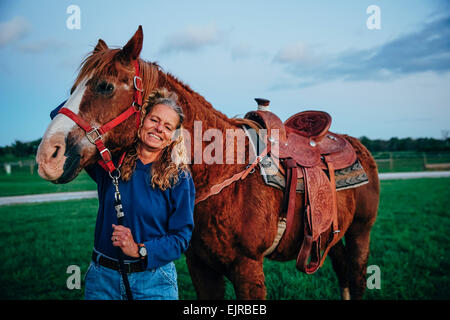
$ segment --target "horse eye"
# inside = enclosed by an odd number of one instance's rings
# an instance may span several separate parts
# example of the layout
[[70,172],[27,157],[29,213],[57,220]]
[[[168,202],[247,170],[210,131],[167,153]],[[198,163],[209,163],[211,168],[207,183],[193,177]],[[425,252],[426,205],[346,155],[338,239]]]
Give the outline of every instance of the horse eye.
[[113,84],[109,83],[105,81],[103,81],[99,83],[96,88],[96,92],[103,95],[109,95],[113,92],[114,88]]

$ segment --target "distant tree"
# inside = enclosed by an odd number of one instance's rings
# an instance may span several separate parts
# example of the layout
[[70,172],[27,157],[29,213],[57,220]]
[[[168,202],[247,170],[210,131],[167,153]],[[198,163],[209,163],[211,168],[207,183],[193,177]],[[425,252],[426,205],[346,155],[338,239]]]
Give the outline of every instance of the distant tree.
[[42,139],[38,139],[30,142],[24,142],[17,140],[9,146],[1,147],[0,148],[0,156],[8,155],[12,155],[18,157],[28,157],[28,156],[36,154],[39,145]]
[[388,151],[400,151],[399,147],[400,145],[399,141],[400,141],[397,137],[393,137],[389,139],[388,144]]
[[28,148],[27,144],[17,140],[12,144],[13,152],[13,154],[18,157],[24,157],[28,155]]
[[409,137],[400,139],[401,138],[393,137],[387,140],[376,139],[372,140],[365,136],[364,136],[359,139],[371,152],[383,152],[406,151],[429,152],[433,152],[450,151],[450,137],[443,140],[432,138],[420,138],[414,139]]
[[361,142],[367,149],[372,150],[373,148],[372,141],[367,137],[365,136],[363,136],[359,139]]

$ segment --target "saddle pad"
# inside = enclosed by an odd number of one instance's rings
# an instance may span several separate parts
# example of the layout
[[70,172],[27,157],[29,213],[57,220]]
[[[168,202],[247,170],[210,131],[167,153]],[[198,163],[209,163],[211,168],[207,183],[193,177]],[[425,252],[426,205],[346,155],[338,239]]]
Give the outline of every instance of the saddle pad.
[[[358,159],[356,158],[355,162],[346,168],[335,170],[336,189],[337,191],[361,186],[369,182],[368,177]],[[277,188],[283,190],[285,189],[285,176],[280,170],[278,161],[275,161],[275,158],[268,154],[260,162],[259,166],[261,174],[266,184]],[[266,141],[263,141],[255,131],[244,125],[243,128],[248,137],[255,156],[259,154],[266,148]],[[304,193],[304,189],[303,176],[299,176],[297,182],[296,191],[299,193]]]
[[[368,177],[358,159],[357,159],[354,164],[346,168],[335,171],[336,190],[338,191],[346,189],[359,187],[369,182]],[[268,155],[261,160],[260,167],[260,171],[266,184],[277,188],[283,190],[285,189],[285,178],[282,172],[278,168],[272,158]],[[304,186],[303,177],[297,178],[297,184],[296,189],[297,193],[304,193]]]

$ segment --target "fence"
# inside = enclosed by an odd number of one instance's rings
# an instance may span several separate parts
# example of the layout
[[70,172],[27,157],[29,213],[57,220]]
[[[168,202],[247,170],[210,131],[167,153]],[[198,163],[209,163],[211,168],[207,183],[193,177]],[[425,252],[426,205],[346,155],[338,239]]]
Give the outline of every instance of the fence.
[[379,172],[391,172],[435,170],[450,170],[450,152],[378,152],[373,154],[378,166]]
[[[450,170],[450,152],[377,152],[373,154],[378,166],[379,172],[397,172],[434,170]],[[0,163],[0,174],[3,175],[28,174],[33,175],[37,173],[37,167],[35,159],[25,159],[14,161],[4,162]]]
[[31,159],[26,159],[28,160],[21,160],[9,162],[5,162],[1,163],[0,169],[0,173],[6,175],[12,175],[19,172],[22,173],[28,172],[29,174],[34,175],[37,171],[37,165],[35,160]]

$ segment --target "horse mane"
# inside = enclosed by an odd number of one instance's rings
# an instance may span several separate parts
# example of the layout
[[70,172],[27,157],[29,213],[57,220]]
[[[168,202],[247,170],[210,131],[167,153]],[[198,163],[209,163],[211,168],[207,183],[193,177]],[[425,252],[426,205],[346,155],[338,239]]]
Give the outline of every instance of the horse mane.
[[[140,59],[138,61],[141,75],[143,82],[143,98],[144,104],[152,91],[158,88],[165,87],[178,93],[180,102],[182,104],[188,105],[193,108],[204,108],[201,112],[206,113],[217,121],[224,121],[233,126],[240,127],[247,125],[256,130],[260,128],[258,124],[252,120],[235,117],[230,118],[216,109],[203,97],[173,75],[165,72],[156,62],[151,62]],[[117,76],[121,71],[126,72],[130,72],[133,68],[132,64],[124,65],[120,60],[119,54],[122,49],[109,49],[95,50],[84,59],[80,65],[80,70],[72,88],[72,92],[84,78],[95,76],[100,77],[105,75],[110,76]]]
[[[239,127],[246,125],[258,131],[261,127],[258,123],[252,120],[237,117],[237,116],[230,118],[223,113],[214,108],[203,96],[199,94],[186,84],[170,73],[164,73],[161,69],[162,76],[164,83],[159,83],[160,86],[165,86],[169,88],[169,90],[173,90],[181,94],[179,98],[180,102],[188,104],[192,108],[203,108],[203,110],[195,110],[203,115],[208,114],[208,118],[212,119],[216,122],[225,122],[232,126]],[[180,93],[186,93],[183,95]]]

